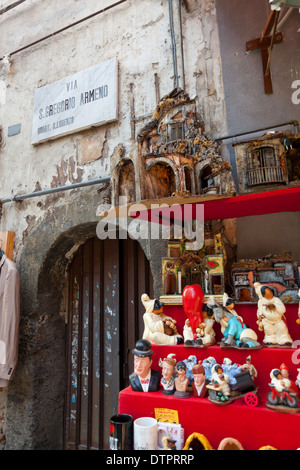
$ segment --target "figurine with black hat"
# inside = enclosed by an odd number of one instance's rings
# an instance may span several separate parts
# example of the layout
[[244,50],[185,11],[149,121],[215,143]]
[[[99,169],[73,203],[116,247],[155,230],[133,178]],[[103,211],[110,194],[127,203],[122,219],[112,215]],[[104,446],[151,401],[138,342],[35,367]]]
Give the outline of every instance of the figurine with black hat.
[[134,371],[129,377],[131,386],[134,391],[147,392],[158,391],[160,387],[160,371],[158,371],[151,369],[152,361],[152,356],[153,352],[151,348],[151,342],[145,339],[141,339],[136,342],[135,348],[132,351],[134,358]]

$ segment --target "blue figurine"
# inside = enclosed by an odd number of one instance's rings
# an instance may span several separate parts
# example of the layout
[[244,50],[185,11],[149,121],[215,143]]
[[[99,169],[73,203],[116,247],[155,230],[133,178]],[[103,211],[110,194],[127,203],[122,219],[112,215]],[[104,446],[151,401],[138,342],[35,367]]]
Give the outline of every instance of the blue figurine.
[[190,386],[193,382],[193,375],[192,370],[195,364],[196,366],[197,362],[197,359],[195,355],[191,355],[187,358],[189,359],[184,359],[183,362],[185,363],[186,367],[186,376],[189,380],[189,384]]
[[208,303],[214,312],[214,316],[216,321],[221,324],[221,329],[223,337],[220,343],[221,347],[246,348],[253,348],[257,349],[262,347],[257,340],[258,338],[256,333],[245,325],[242,318],[238,315],[234,309],[235,305],[233,299],[224,294],[223,306],[218,305],[211,296]]

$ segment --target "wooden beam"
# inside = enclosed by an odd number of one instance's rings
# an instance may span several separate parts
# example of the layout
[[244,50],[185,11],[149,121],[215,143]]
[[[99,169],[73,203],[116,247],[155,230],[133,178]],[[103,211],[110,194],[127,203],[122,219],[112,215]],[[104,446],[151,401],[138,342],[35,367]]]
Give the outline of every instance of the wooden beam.
[[[248,41],[246,44],[246,51],[249,52],[258,49],[262,48],[260,47],[269,48],[271,45],[272,39],[271,35],[267,37],[259,38],[252,40]],[[274,40],[274,44],[278,44],[283,42],[283,35],[280,31],[275,34]]]
[[282,33],[276,31],[278,23],[280,12],[276,11],[272,11],[270,14],[261,36],[262,37],[246,42],[246,50],[247,52],[259,49],[261,50],[262,63],[263,67],[263,73],[265,93],[268,94],[273,94],[273,89],[272,80],[270,67],[272,54],[273,49],[274,45],[283,42],[283,37]]

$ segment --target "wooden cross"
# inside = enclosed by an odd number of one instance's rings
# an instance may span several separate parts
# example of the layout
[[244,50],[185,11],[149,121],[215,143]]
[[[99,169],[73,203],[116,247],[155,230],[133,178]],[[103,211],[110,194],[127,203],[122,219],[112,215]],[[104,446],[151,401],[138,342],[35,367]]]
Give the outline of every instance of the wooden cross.
[[264,82],[265,94],[272,94],[273,92],[272,80],[270,66],[272,53],[274,45],[283,42],[283,34],[280,32],[276,32],[276,30],[280,13],[279,11],[272,11],[269,16],[269,17],[262,34],[261,37],[247,42],[246,45],[246,51],[249,52],[257,49],[261,49],[262,62],[263,66]]

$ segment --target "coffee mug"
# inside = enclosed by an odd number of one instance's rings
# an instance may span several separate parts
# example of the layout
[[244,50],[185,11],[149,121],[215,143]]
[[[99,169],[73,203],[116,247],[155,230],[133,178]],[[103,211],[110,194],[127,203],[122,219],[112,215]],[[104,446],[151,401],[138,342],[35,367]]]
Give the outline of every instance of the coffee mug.
[[110,422],[110,450],[132,450],[133,440],[133,416],[126,414],[118,414],[111,417]]
[[134,450],[157,450],[158,446],[158,424],[156,419],[148,417],[144,417],[134,420]]

